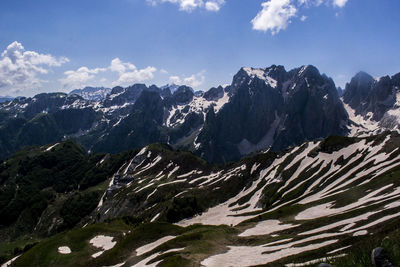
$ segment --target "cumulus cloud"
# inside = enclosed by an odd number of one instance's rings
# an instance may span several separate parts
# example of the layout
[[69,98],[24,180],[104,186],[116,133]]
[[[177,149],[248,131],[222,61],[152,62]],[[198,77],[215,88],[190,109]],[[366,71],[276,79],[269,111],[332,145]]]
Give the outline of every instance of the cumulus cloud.
[[37,76],[41,74],[47,74],[51,67],[58,67],[69,61],[68,58],[64,57],[57,58],[49,54],[42,54],[32,51],[26,51],[21,43],[15,41],[8,46],[2,53],[0,59],[0,89],[2,92],[19,93],[26,89],[34,89],[31,87],[39,87],[43,81]]
[[213,12],[219,11],[221,7],[225,2],[225,0],[210,0],[206,1],[202,0],[147,0],[147,2],[154,6],[158,4],[159,3],[166,3],[166,2],[178,5],[180,10],[183,11],[190,12],[198,8],[203,8],[209,11],[215,11]]
[[127,63],[122,62],[119,58],[116,58],[112,60],[109,68],[111,71],[116,72],[120,74],[122,74],[126,72],[128,70],[135,70],[136,68],[136,66],[131,63],[127,62]]
[[219,11],[221,7],[224,3],[224,1],[207,1],[205,4],[205,6],[206,10],[210,11],[214,11],[215,12]]
[[171,81],[169,82],[175,84],[180,85],[186,85],[191,87],[195,89],[204,83],[205,80],[204,71],[201,72],[187,77],[180,78],[182,77],[176,76],[170,76],[169,80]]
[[269,0],[262,3],[262,9],[257,15],[251,22],[254,30],[258,30],[266,32],[270,31],[272,35],[276,34],[282,30],[286,29],[291,22],[291,19],[295,17],[299,18],[301,21],[305,21],[308,17],[303,15],[298,17],[297,15],[302,8],[307,8],[320,6],[322,4],[326,4],[327,6],[331,6],[343,8],[349,0]]
[[81,67],[76,70],[71,70],[64,72],[65,77],[59,80],[65,89],[70,89],[80,88],[88,85],[87,83],[92,81],[96,79],[101,81],[105,81],[104,77],[100,78],[98,75],[105,72],[112,73],[116,73],[119,77],[112,84],[113,86],[120,85],[127,85],[148,80],[154,78],[154,74],[157,70],[156,68],[150,66],[142,69],[138,69],[135,65],[129,62],[124,62],[119,59],[120,58],[116,58],[111,61],[109,66],[104,68],[98,68],[90,69],[86,67]]
[[119,58],[116,58],[111,61],[110,70],[119,74],[119,78],[113,82],[113,85],[123,85],[130,84],[138,82],[142,82],[154,78],[154,73],[158,70],[154,67],[149,66],[143,69],[137,69],[136,66],[128,62],[126,63],[122,62]]
[[60,81],[64,88],[80,88],[86,86],[88,82],[94,79],[99,72],[104,72],[108,69],[104,68],[100,68],[90,69],[86,67],[81,67],[76,70],[75,71],[71,70],[64,72],[64,73],[66,77],[61,79],[60,80]]
[[349,0],[333,0],[333,2],[334,6],[339,7],[341,8],[345,6],[348,1]]
[[296,15],[297,11],[296,7],[290,3],[290,0],[272,0],[262,3],[262,9],[252,21],[253,29],[258,30],[265,31],[263,32],[270,31],[274,35],[280,31],[286,29],[288,25],[291,21],[289,20]]

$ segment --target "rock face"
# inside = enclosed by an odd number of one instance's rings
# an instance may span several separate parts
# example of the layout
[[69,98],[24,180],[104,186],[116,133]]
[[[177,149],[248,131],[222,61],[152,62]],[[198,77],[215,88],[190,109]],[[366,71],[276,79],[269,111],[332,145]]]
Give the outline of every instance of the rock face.
[[111,89],[110,88],[98,87],[86,87],[82,89],[77,89],[70,92],[69,95],[75,94],[78,95],[87,100],[98,101],[100,101],[104,99],[111,91]]
[[203,94],[203,97],[207,100],[209,101],[216,100],[220,99],[224,94],[224,88],[221,86],[220,86],[216,88],[214,87],[209,90]]
[[197,140],[200,144],[199,154],[210,161],[225,162],[237,159],[244,155],[255,151],[269,148],[275,151],[309,140],[325,137],[329,135],[344,135],[348,132],[345,126],[347,114],[339,98],[334,82],[329,78],[322,74],[313,66],[306,66],[286,72],[283,66],[273,66],[265,69],[242,68],[235,76],[229,91],[231,99],[216,115],[211,110],[207,116],[204,127]]
[[376,127],[387,129],[399,129],[400,119],[400,73],[393,76],[385,76],[378,79],[375,79],[367,73],[361,72],[352,78],[351,82],[347,84],[343,96],[343,102],[349,106],[354,111],[354,115],[358,116],[370,124],[376,124]]
[[146,90],[142,92],[137,100],[133,105],[130,111],[129,115],[107,130],[105,135],[96,142],[93,147],[93,151],[106,151],[115,153],[132,148],[137,148],[149,144],[158,142],[165,143],[168,141],[167,136],[163,133],[159,127],[163,121],[163,116],[164,108],[160,94]]
[[10,155],[23,146],[38,145],[42,145],[85,134],[89,130],[97,124],[99,120],[99,114],[90,106],[88,101],[79,96],[74,94],[69,96],[63,93],[51,93],[47,94],[39,94],[32,98],[19,97],[10,102],[0,104],[1,115],[0,126],[0,157],[5,157]]
[[288,147],[332,135],[356,135],[376,133],[381,129],[400,130],[400,73],[392,77],[386,76],[376,80],[364,72],[358,73],[347,85],[343,95],[343,103],[339,96],[339,92],[332,80],[313,66],[305,66],[288,71],[282,66],[274,65],[266,69],[243,68],[234,76],[231,85],[212,88],[206,92],[193,92],[192,88],[185,86],[168,85],[160,88],[154,85],[135,84],[126,88],[114,87],[102,101],[87,100],[77,94],[50,93],[37,95],[32,98],[19,97],[10,102],[0,103],[0,157],[8,156],[24,145],[39,145],[73,138],[91,152],[119,152],[129,149],[139,148],[151,143],[166,143],[175,148],[189,150],[211,162],[223,163],[239,159],[244,156],[260,150],[279,151]]
[[345,90],[343,97],[344,102],[348,104],[358,113],[362,112],[364,103],[365,103],[370,93],[374,81],[373,77],[368,74],[364,72],[360,72],[354,76],[351,80],[351,82],[346,85]]

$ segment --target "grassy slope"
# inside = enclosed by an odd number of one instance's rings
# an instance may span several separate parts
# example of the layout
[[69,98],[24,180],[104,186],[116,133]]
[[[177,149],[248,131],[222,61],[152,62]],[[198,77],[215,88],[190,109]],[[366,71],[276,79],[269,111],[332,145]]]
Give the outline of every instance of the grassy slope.
[[[241,238],[236,235],[242,231],[252,226],[259,220],[278,219],[285,223],[300,223],[294,221],[294,216],[306,209],[320,203],[316,202],[311,205],[287,205],[273,212],[262,215],[241,224],[236,227],[220,226],[204,226],[196,225],[184,228],[165,223],[147,223],[137,226],[128,224],[120,220],[116,220],[105,224],[97,224],[81,229],[72,230],[43,241],[28,251],[16,262],[17,266],[70,266],[75,265],[104,266],[116,264],[126,261],[129,266],[159,251],[164,251],[174,248],[185,248],[184,250],[157,257],[151,261],[156,262],[163,259],[162,266],[198,266],[201,261],[209,256],[225,252],[228,246],[254,246],[264,244],[285,238],[296,238],[297,233],[311,230],[330,223],[363,214],[368,208],[356,210],[326,218],[322,218],[300,222],[302,226],[282,232],[279,238],[274,238],[269,235]],[[344,252],[349,256],[334,261],[337,266],[368,266],[371,248],[382,245],[387,248],[398,263],[400,251],[399,246],[399,219],[390,222],[381,224],[368,230],[369,235],[357,237],[346,235],[333,245],[314,251],[290,257],[266,266],[282,266],[287,263],[294,262],[301,262],[326,257],[328,252],[351,244],[353,246]],[[320,204],[335,200],[335,207],[344,206],[366,194],[367,190],[375,190],[385,185],[392,184],[399,187],[400,168],[394,168],[368,184],[352,188],[336,196],[323,200]],[[118,245],[95,260],[90,257],[96,250],[88,244],[89,240],[97,234],[108,234],[114,236],[118,241]],[[135,249],[145,244],[150,243],[166,235],[177,235],[178,237],[166,243],[152,251],[140,257],[135,256]],[[69,255],[62,255],[57,253],[57,247],[66,245],[71,247],[73,253]],[[340,148],[335,139],[323,148],[330,151],[336,150]],[[365,220],[363,224],[376,220],[385,215],[387,211]],[[180,155],[155,145],[154,150],[161,150],[165,153],[172,153],[175,158]],[[294,171],[281,168],[280,172],[284,175]],[[269,155],[258,155],[262,160],[268,159]],[[249,157],[241,162],[248,162],[252,166],[252,161]],[[290,157],[283,165],[287,165],[294,157]],[[303,187],[299,192],[294,191],[293,194],[301,193],[304,189]],[[385,202],[373,208],[383,207]],[[321,239],[321,243],[327,239]],[[199,166],[204,164],[200,161]]]
[[[227,245],[254,245],[255,241],[250,238],[237,238],[238,229],[226,226],[208,226],[196,225],[184,228],[165,223],[149,223],[136,226],[130,225],[121,220],[117,220],[109,223],[96,224],[83,228],[59,234],[43,241],[29,250],[15,262],[15,266],[108,266],[124,262],[130,266],[158,252],[166,251],[175,248],[184,248],[184,250],[158,256],[149,263],[163,260],[160,266],[198,266],[202,260],[213,254],[225,253]],[[333,247],[329,247],[295,256],[270,264],[261,266],[282,266],[291,262],[304,262],[329,256],[328,252],[336,248],[352,245],[350,249],[346,250],[347,257],[330,260],[336,266],[351,267],[360,267],[369,266],[371,249],[381,245],[387,249],[396,263],[400,263],[400,238],[399,219],[382,227],[372,235],[360,237],[352,237],[342,240]],[[89,245],[89,240],[99,234],[113,236],[118,244],[112,249],[103,253],[100,257],[94,259],[90,256],[99,250]],[[149,243],[168,235],[179,236],[139,257],[135,256],[135,249]],[[57,249],[61,246],[71,247],[72,253],[68,255],[58,254]]]
[[[31,249],[23,255],[15,262],[15,266],[104,266],[116,264],[125,261],[130,264],[134,264],[159,251],[165,251],[174,248],[186,248],[172,257],[167,257],[162,266],[189,266],[196,262],[199,262],[210,254],[217,252],[224,252],[226,244],[233,243],[238,230],[225,226],[202,226],[198,225],[185,228],[180,227],[166,223],[151,223],[135,226],[127,224],[122,220],[116,220],[109,223],[97,224],[63,233],[57,235],[43,241]],[[89,245],[89,240],[99,234],[113,236],[117,241],[117,245],[112,249],[104,253],[99,257],[95,259],[90,256],[99,250]],[[178,237],[137,258],[134,252],[137,248],[168,235],[178,236]],[[57,250],[61,246],[67,246],[71,248],[72,253],[67,255],[59,254]],[[153,260],[157,261],[171,255],[172,254],[165,254]]]
[[[8,160],[1,163],[0,176],[0,214],[3,214],[3,218],[10,218],[10,210],[15,215],[12,220],[0,222],[0,263],[27,250],[38,241],[45,237],[56,233],[60,231],[70,229],[83,218],[90,214],[92,210],[96,207],[100,197],[108,186],[108,178],[124,160],[125,153],[109,156],[100,166],[98,162],[106,155],[102,154],[87,155],[80,146],[68,140],[54,147],[50,151],[46,151],[46,147],[27,147],[21,150]],[[53,228],[54,220],[61,221],[58,226]],[[42,204],[37,209],[37,203]]]

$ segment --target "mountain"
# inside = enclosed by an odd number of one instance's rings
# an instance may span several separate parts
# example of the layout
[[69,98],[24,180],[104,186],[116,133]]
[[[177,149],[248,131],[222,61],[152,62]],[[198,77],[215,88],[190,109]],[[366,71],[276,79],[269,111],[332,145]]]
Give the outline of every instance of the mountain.
[[[87,100],[77,94],[51,93],[37,95],[31,98],[22,97],[15,99],[10,103],[0,103],[0,157],[7,157],[25,145],[41,145],[72,138],[83,144],[87,150],[96,151],[119,152],[127,149],[138,148],[153,142],[173,142],[178,145],[194,132],[199,130],[204,121],[205,109],[215,105],[217,110],[222,106],[221,99],[206,100],[200,95],[195,95],[190,87],[180,86],[173,94],[167,89],[161,89],[155,86],[148,87],[143,84],[136,84],[126,88],[116,87],[101,101]],[[192,144],[194,137],[190,137]],[[227,100],[226,96],[223,101]]]
[[2,103],[7,101],[11,101],[15,98],[14,97],[6,96],[2,97],[4,96],[0,96],[0,103]]
[[104,99],[111,91],[111,89],[110,88],[98,87],[86,87],[82,89],[76,89],[70,92],[69,95],[75,94],[78,95],[87,100],[100,101]]
[[9,103],[0,103],[0,157],[5,158],[26,145],[43,145],[72,138],[90,152],[118,153],[130,149],[138,149],[152,143],[165,143],[176,149],[189,150],[209,162],[224,163],[238,160],[247,155],[261,151],[277,151],[309,141],[324,138],[331,135],[352,136],[364,136],[384,131],[398,129],[399,99],[398,94],[399,74],[392,77],[382,77],[379,81],[364,73],[357,74],[347,86],[341,99],[332,79],[321,73],[314,66],[308,65],[288,71],[282,66],[273,65],[267,68],[242,68],[233,78],[231,85],[214,87],[205,92],[193,92],[192,87],[169,85],[160,88],[154,85],[137,84],[124,88],[119,86],[112,88],[102,100],[88,100],[77,94],[50,93],[42,94],[29,98],[20,97]]
[[[123,154],[117,156],[111,155],[89,155],[78,145],[70,141],[45,146],[26,148],[18,152],[11,158],[1,164],[0,175],[1,191],[0,212],[1,216],[0,223],[0,235],[2,240],[12,240],[24,235],[41,236],[47,236],[72,227],[95,208],[103,192],[101,184],[116,171],[116,166],[122,162]],[[102,159],[104,164],[97,164]],[[95,188],[92,186],[100,186]]]
[[379,132],[383,129],[398,130],[400,126],[400,73],[393,76],[386,76],[376,79],[364,72],[360,72],[356,76],[352,78],[351,82],[347,84],[343,96],[343,101],[350,116],[350,117],[354,122],[352,129],[353,134],[361,135],[370,132]]
[[[354,255],[367,255],[365,259],[369,261],[369,245],[380,244],[385,237],[385,244],[393,244],[400,235],[398,227],[400,192],[398,178],[400,171],[400,135],[394,131],[367,137],[345,137],[333,136],[322,140],[307,142],[280,152],[267,152],[251,156],[225,166],[212,165],[189,152],[177,151],[166,145],[153,144],[138,150],[116,155],[105,154],[87,155],[79,145],[69,141],[40,147],[27,148],[1,164],[1,213],[1,244],[7,243],[8,249],[2,254],[4,261],[19,255],[13,266],[72,266],[77,264],[91,266],[144,266],[148,264],[163,266],[246,266],[254,265],[281,266],[292,263],[300,263],[331,256],[333,261],[344,262]],[[24,235],[28,235],[27,239],[17,239]],[[27,202],[29,206],[19,204]]]
[[63,93],[43,93],[31,98],[19,97],[10,102],[0,103],[0,149],[2,157],[7,157],[24,146],[37,145],[42,145],[81,135],[93,127],[99,121],[100,117],[99,113],[94,110],[92,104],[77,95],[73,95],[69,96]]
[[171,93],[172,94],[181,86],[171,83],[173,84],[168,84],[160,87],[161,90],[165,90],[168,89]]
[[242,68],[235,76],[229,90],[231,98],[218,114],[208,113],[203,130],[196,139],[199,144],[199,153],[209,161],[224,162],[235,160],[247,154],[264,149],[269,149],[277,151],[292,145],[296,145],[307,140],[312,140],[332,135],[347,135],[346,125],[347,115],[339,98],[334,82],[325,75],[321,75],[314,66],[306,66],[286,72],[282,65],[264,69]]
[[343,89],[340,87],[337,88],[337,89],[339,97],[342,97],[343,95]]

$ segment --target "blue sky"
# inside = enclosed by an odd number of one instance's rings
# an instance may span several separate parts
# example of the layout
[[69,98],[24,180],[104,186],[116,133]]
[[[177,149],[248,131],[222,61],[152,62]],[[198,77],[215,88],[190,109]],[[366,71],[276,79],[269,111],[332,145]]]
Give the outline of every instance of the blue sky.
[[358,71],[365,70],[375,77],[400,72],[400,21],[398,17],[400,1],[396,0],[79,0],[0,0],[0,95],[33,95],[40,92],[57,91],[67,91],[89,85],[111,87],[117,85],[125,86],[138,82],[161,85],[171,82],[190,85],[199,90],[206,90],[214,86],[231,82],[233,76],[242,66],[267,67],[273,64],[283,65],[288,69],[312,63],[342,86]]

